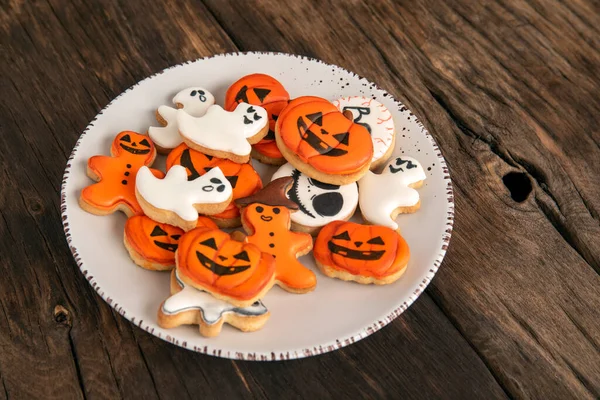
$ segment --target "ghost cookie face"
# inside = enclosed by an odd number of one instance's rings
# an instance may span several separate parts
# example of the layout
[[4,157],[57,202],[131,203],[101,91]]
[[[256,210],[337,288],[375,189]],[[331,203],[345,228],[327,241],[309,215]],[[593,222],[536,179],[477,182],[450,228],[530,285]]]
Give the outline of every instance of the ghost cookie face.
[[177,271],[183,282],[200,290],[205,290],[217,298],[228,302],[239,307],[248,307],[264,296],[274,283],[275,263],[272,256],[261,252],[255,245],[236,241],[223,231],[204,228],[197,228],[185,234],[180,240],[176,256]]
[[317,237],[313,253],[318,267],[327,276],[348,281],[355,281],[362,284],[375,284],[382,285],[394,282],[405,272],[410,256],[408,245],[401,235],[389,228],[381,226],[365,225],[342,221],[334,221],[323,228]]
[[290,98],[288,93],[280,82],[268,75],[262,74],[252,74],[243,77],[234,83],[227,91],[225,101],[225,109],[230,111],[234,110],[237,105],[242,102],[263,107],[268,112],[269,128],[267,135],[259,142],[253,145],[252,156],[262,162],[278,166],[286,162],[279,150],[275,141],[275,125],[280,113],[287,105]]
[[205,89],[200,87],[192,87],[180,91],[172,100],[175,105],[177,109],[170,107],[165,105],[161,106],[157,109],[156,115],[157,121],[163,126],[159,127],[149,127],[148,134],[155,144],[160,154],[167,154],[174,148],[181,144],[183,140],[179,133],[177,122],[177,110],[182,109],[188,114],[194,117],[200,117],[204,115],[210,106],[215,103],[215,99],[213,95]]
[[205,115],[198,118],[192,117],[183,110],[177,110],[177,120],[179,132],[188,146],[193,149],[209,155],[221,158],[226,158],[238,163],[245,163],[249,161],[252,148],[251,144],[258,143],[268,133],[268,118],[267,111],[262,107],[241,102],[232,112],[226,111],[221,107],[217,105],[210,106]]
[[420,207],[420,199],[419,192],[415,189],[421,187],[426,175],[420,163],[414,158],[402,156],[393,159],[387,164],[381,174],[369,172],[358,182],[359,188],[359,204],[363,218],[369,223],[386,226],[398,231],[398,224],[394,221],[397,215],[403,213],[411,213],[417,211]]
[[[130,217],[125,223],[124,236],[124,243],[132,260],[138,265],[146,269],[158,271],[170,270],[174,268],[175,264],[175,253],[177,249],[179,239],[184,233],[183,229],[166,224],[156,222],[144,215]],[[216,224],[206,217],[199,217],[197,226],[217,229]]]
[[[239,164],[229,160],[207,155],[189,148],[186,144],[182,144],[171,152],[167,158],[166,165],[167,171],[174,165],[180,165],[186,168],[188,175],[188,180],[193,180],[203,175],[217,167],[221,170],[231,185],[233,190],[232,195],[233,200],[251,195],[262,188],[262,182],[260,177],[250,163],[244,164]],[[232,228],[241,225],[239,210],[232,200],[223,212],[211,216],[218,226],[224,228]]]
[[389,110],[382,104],[371,98],[359,96],[349,96],[333,101],[333,103],[345,116],[354,122],[366,128],[370,133],[373,144],[373,157],[371,161],[371,170],[375,169],[381,166],[391,155],[394,149],[395,137],[395,130],[393,118]]
[[[142,210],[135,196],[135,187],[138,170],[142,167],[152,165],[156,156],[156,149],[149,137],[132,131],[123,131],[116,136],[112,143],[110,152],[112,156],[95,156],[88,159],[87,175],[97,183],[90,185],[82,190],[79,200],[79,204],[84,210],[97,215],[105,215],[110,214],[118,210],[123,212],[128,216],[142,214]],[[160,177],[165,176],[162,172],[155,170],[149,170],[150,174]]]
[[223,324],[228,324],[244,332],[249,332],[261,329],[269,318],[270,313],[260,300],[247,307],[238,307],[216,298],[210,294],[186,284],[181,280],[176,271],[171,273],[171,296],[162,303],[158,311],[158,325],[166,329],[174,328],[183,325],[198,325],[201,336],[212,337],[216,336],[221,332]]
[[295,99],[282,111],[276,125],[276,138],[277,144],[283,155],[293,166],[310,177],[328,183],[336,185],[348,184],[356,181],[362,177],[369,169],[373,155],[373,146],[369,132],[365,127],[348,119],[330,102],[322,98],[306,96]]
[[291,213],[292,226],[293,230],[316,234],[320,228],[330,222],[337,220],[347,220],[353,215],[358,203],[358,190],[356,182],[346,185],[332,185],[307,176],[288,163],[279,168],[273,176],[272,180],[286,176],[292,177],[293,183],[286,196],[298,205],[298,211]]
[[159,179],[152,175],[147,167],[142,167],[138,173],[135,193],[139,203],[146,215],[159,222],[177,226],[187,231],[196,227],[199,213],[211,215],[223,212],[230,202],[232,197],[232,190],[231,185],[218,167],[195,179],[189,181],[187,171],[183,166],[177,165],[170,168],[164,179]]

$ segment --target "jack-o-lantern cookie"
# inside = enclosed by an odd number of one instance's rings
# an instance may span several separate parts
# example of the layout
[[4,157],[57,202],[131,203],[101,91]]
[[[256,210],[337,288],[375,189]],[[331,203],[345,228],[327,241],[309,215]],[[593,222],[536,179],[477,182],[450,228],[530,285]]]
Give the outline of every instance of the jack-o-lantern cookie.
[[271,255],[261,252],[257,246],[249,243],[243,243],[232,239],[229,234],[220,230],[204,228],[195,228],[181,237],[176,255],[176,265],[179,276],[183,282],[200,290],[205,290],[217,298],[224,300],[238,307],[247,307],[263,297],[269,289],[273,286],[275,277],[275,260]]
[[[118,210],[124,212],[127,216],[138,215],[143,213],[135,195],[135,189],[136,177],[139,169],[144,166],[149,166],[154,162],[156,155],[156,149],[149,137],[132,131],[123,131],[116,136],[112,143],[110,152],[111,156],[93,156],[88,160],[87,175],[97,182],[83,189],[79,199],[79,204],[84,210],[97,215],[108,215]],[[158,177],[164,176],[163,172],[152,169],[151,174]]]
[[392,159],[380,174],[376,174],[370,171],[358,182],[359,188],[359,204],[363,218],[368,223],[385,226],[398,231],[398,224],[394,221],[397,215],[403,213],[411,213],[417,211],[420,207],[420,197],[418,191],[414,189],[421,187],[426,175],[420,163],[413,158],[403,156]]
[[162,303],[158,311],[158,325],[166,329],[174,328],[183,325],[198,325],[201,336],[210,337],[217,336],[221,331],[223,324],[226,323],[244,332],[249,332],[261,329],[268,319],[270,314],[264,304],[259,300],[246,307],[240,307],[234,306],[225,301],[215,298],[210,294],[186,284],[180,278],[176,270],[171,273],[171,296]]
[[409,246],[400,234],[389,228],[375,225],[364,225],[343,221],[335,221],[323,227],[316,239],[313,252],[317,265],[326,276],[349,281],[355,281],[362,284],[375,284],[382,285],[394,282],[405,272],[410,256]]
[[262,74],[252,74],[243,77],[230,86],[226,93],[225,102],[225,109],[231,111],[241,102],[261,106],[267,110],[269,121],[269,130],[266,136],[258,143],[253,145],[252,156],[265,164],[278,165],[285,163],[285,160],[279,150],[275,141],[275,124],[280,113],[287,105],[290,99],[289,94],[278,80],[268,75]]
[[369,169],[373,153],[373,146],[370,134],[365,127],[346,118],[330,101],[317,97],[307,96],[295,99],[281,112],[276,124],[276,138],[277,144],[284,157],[296,168],[310,177],[328,183],[337,185],[348,184],[356,181],[362,177]]
[[203,88],[199,87],[191,87],[183,90],[176,94],[172,101],[178,108],[174,108],[164,105],[159,107],[156,112],[156,119],[163,126],[159,127],[149,127],[148,133],[160,154],[166,154],[183,142],[183,140],[179,134],[177,122],[177,109],[183,109],[185,112],[194,117],[200,117],[204,115],[210,106],[215,103],[215,98],[210,92]]
[[269,123],[267,111],[262,107],[241,102],[232,112],[226,111],[219,105],[210,106],[205,115],[198,118],[192,117],[183,110],[177,110],[177,120],[179,132],[188,146],[203,153],[222,158],[226,158],[238,163],[245,163],[249,161],[252,148],[251,144],[258,143],[268,132]]
[[[187,170],[188,176],[188,180],[192,180],[206,173],[216,167],[220,168],[223,173],[232,186],[233,191],[232,196],[233,200],[251,195],[262,188],[262,182],[260,177],[250,163],[239,164],[229,160],[207,155],[189,148],[186,144],[181,144],[171,152],[167,158],[166,165],[167,171],[174,165],[183,165]],[[238,207],[232,201],[223,212],[210,216],[220,228],[232,228],[240,225],[240,215]]]
[[332,185],[307,176],[288,163],[282,166],[274,173],[272,180],[287,176],[291,176],[294,181],[286,196],[298,205],[298,211],[291,213],[292,230],[316,234],[320,228],[330,222],[337,220],[347,220],[353,215],[358,203],[358,190],[356,182],[346,185]]
[[308,253],[312,248],[312,238],[309,234],[290,231],[291,220],[290,211],[298,210],[298,205],[287,198],[286,193],[293,183],[293,179],[289,177],[282,177],[271,182],[258,192],[251,196],[236,200],[236,204],[241,207],[242,219],[242,224],[248,235],[244,240],[255,245],[263,252],[273,255],[276,265],[276,280],[278,285],[289,292],[298,293],[310,292],[315,288],[317,283],[315,274],[299,262],[297,258]]
[[165,223],[179,227],[186,231],[196,227],[199,213],[210,215],[217,214],[224,211],[231,201],[232,195],[232,186],[217,166],[203,175],[189,181],[186,168],[177,164],[169,169],[164,179],[159,179],[152,175],[147,167],[141,167],[137,174],[135,193],[139,203],[146,215],[158,222]]
[[388,109],[382,104],[372,98],[359,96],[349,96],[333,101],[333,103],[345,116],[356,123],[365,127],[371,135],[373,146],[373,157],[371,163],[371,170],[377,169],[387,161],[393,152],[395,140],[395,130],[393,117]]
[[[160,271],[173,269],[175,266],[175,252],[177,249],[179,238],[185,233],[182,229],[167,224],[159,223],[144,215],[138,215],[130,218],[126,221],[124,231],[124,243],[132,260],[138,265],[146,269]],[[205,217],[199,217],[197,226],[217,229],[216,223]]]

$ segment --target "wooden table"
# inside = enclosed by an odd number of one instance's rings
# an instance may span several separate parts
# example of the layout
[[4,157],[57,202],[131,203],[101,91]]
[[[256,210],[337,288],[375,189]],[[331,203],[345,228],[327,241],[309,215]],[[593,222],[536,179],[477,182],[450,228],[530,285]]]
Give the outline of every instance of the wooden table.
[[[153,1],[16,1],[3,2],[0,24],[2,31],[0,198],[0,398],[92,398],[331,397],[336,399],[366,397],[417,398],[599,398],[600,390],[600,6],[596,0],[402,1],[291,2]],[[253,50],[278,51],[306,55],[345,67],[377,83],[411,108],[434,136],[448,162],[455,188],[456,220],[450,248],[442,267],[428,289],[407,312],[376,334],[356,344],[325,355],[289,362],[239,362],[201,355],[170,345],[131,325],[100,299],[78,270],[64,239],[59,206],[60,185],[67,157],[85,126],[111,99],[136,82],[173,64],[217,53]]]

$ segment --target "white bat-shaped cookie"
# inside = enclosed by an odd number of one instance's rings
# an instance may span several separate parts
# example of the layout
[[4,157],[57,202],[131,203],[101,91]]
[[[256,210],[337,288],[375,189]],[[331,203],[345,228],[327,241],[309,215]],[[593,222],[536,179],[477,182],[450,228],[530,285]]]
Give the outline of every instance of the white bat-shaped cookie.
[[402,156],[392,159],[386,166],[381,174],[376,174],[370,171],[358,181],[359,189],[359,206],[364,219],[371,224],[386,226],[397,231],[398,225],[394,220],[397,215],[401,213],[415,212],[420,207],[420,196],[415,187],[420,187],[425,179],[426,175],[420,163],[414,158]]
[[223,174],[220,168],[216,167],[195,179],[188,181],[188,176],[185,166],[175,165],[169,169],[164,179],[156,178],[147,167],[140,168],[136,176],[136,196],[145,214],[156,221],[178,226],[187,231],[197,226],[198,213],[210,215],[222,212],[228,205],[232,198],[232,188],[230,183]]

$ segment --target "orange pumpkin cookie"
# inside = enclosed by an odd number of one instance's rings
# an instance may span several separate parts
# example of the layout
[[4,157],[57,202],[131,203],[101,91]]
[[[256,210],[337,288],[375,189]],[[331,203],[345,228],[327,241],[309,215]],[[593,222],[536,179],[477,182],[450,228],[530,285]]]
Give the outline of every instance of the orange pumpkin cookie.
[[[172,151],[167,158],[166,165],[167,171],[174,165],[182,165],[187,169],[188,175],[188,179],[192,180],[204,174],[214,168],[219,167],[231,185],[233,190],[232,199],[236,199],[248,196],[254,193],[262,188],[262,182],[260,177],[251,164],[239,164],[227,159],[210,156],[192,149],[185,144],[181,144]],[[239,210],[233,201],[232,201],[223,212],[210,216],[220,228],[232,228],[241,225]]]
[[253,145],[252,156],[265,164],[278,165],[285,163],[285,159],[279,150],[275,141],[275,124],[281,111],[287,106],[290,96],[281,83],[271,76],[263,74],[252,74],[243,77],[230,86],[226,93],[225,102],[225,109],[232,112],[240,102],[261,106],[267,110],[269,121],[269,130],[266,136],[258,143]]
[[370,134],[365,127],[348,119],[330,102],[322,98],[310,96],[296,98],[281,112],[276,124],[276,142],[284,157],[297,169],[309,176],[326,183],[338,185],[348,184],[357,181],[369,170],[371,160],[373,156],[373,146]]
[[[130,256],[135,263],[140,266],[147,269],[160,271],[173,269],[175,265],[175,251],[177,250],[179,238],[184,234],[183,230],[177,227],[163,223],[159,223],[144,215],[138,215],[130,218],[126,221],[124,231],[124,244]],[[217,229],[216,223],[205,217],[199,217],[197,226]]]
[[375,284],[382,285],[394,282],[405,272],[410,256],[408,245],[401,235],[388,227],[373,225],[363,225],[351,222],[341,221],[334,221],[325,226],[317,236],[313,253],[318,266],[325,275],[348,281],[355,281],[362,284]]
[[270,313],[260,300],[247,307],[236,307],[222,300],[215,298],[208,293],[187,285],[179,278],[178,273],[174,270],[171,275],[171,296],[162,303],[158,311],[158,325],[167,329],[185,325],[198,325],[201,335],[208,337],[213,337],[219,334],[224,323],[229,324],[242,331],[246,332],[255,331],[262,328],[268,319]]
[[291,221],[290,212],[298,210],[298,205],[286,197],[286,193],[290,188],[293,182],[292,177],[282,177],[271,182],[260,191],[251,196],[236,200],[236,204],[242,208],[242,224],[248,235],[245,239],[246,242],[254,244],[263,252],[271,254],[275,257],[276,267],[276,278],[277,284],[289,292],[298,293],[310,292],[315,288],[317,283],[315,274],[299,262],[297,258],[308,253],[312,248],[312,238],[310,234],[290,232]]
[[[108,215],[118,210],[123,212],[128,216],[144,214],[135,196],[135,183],[137,172],[141,167],[150,165],[154,162],[156,155],[156,149],[149,137],[132,131],[123,131],[117,135],[112,144],[110,152],[111,156],[93,156],[88,160],[87,175],[92,179],[98,182],[83,189],[79,199],[79,204],[84,210],[97,215]],[[152,173],[157,177],[163,177],[165,173],[152,169]]]
[[239,307],[246,307],[263,297],[274,284],[275,272],[275,261],[271,255],[261,252],[258,247],[252,244],[235,241],[227,233],[217,229],[201,228],[195,228],[181,237],[176,255],[176,265],[179,276],[183,282],[200,290],[205,290],[217,298],[228,302]]

